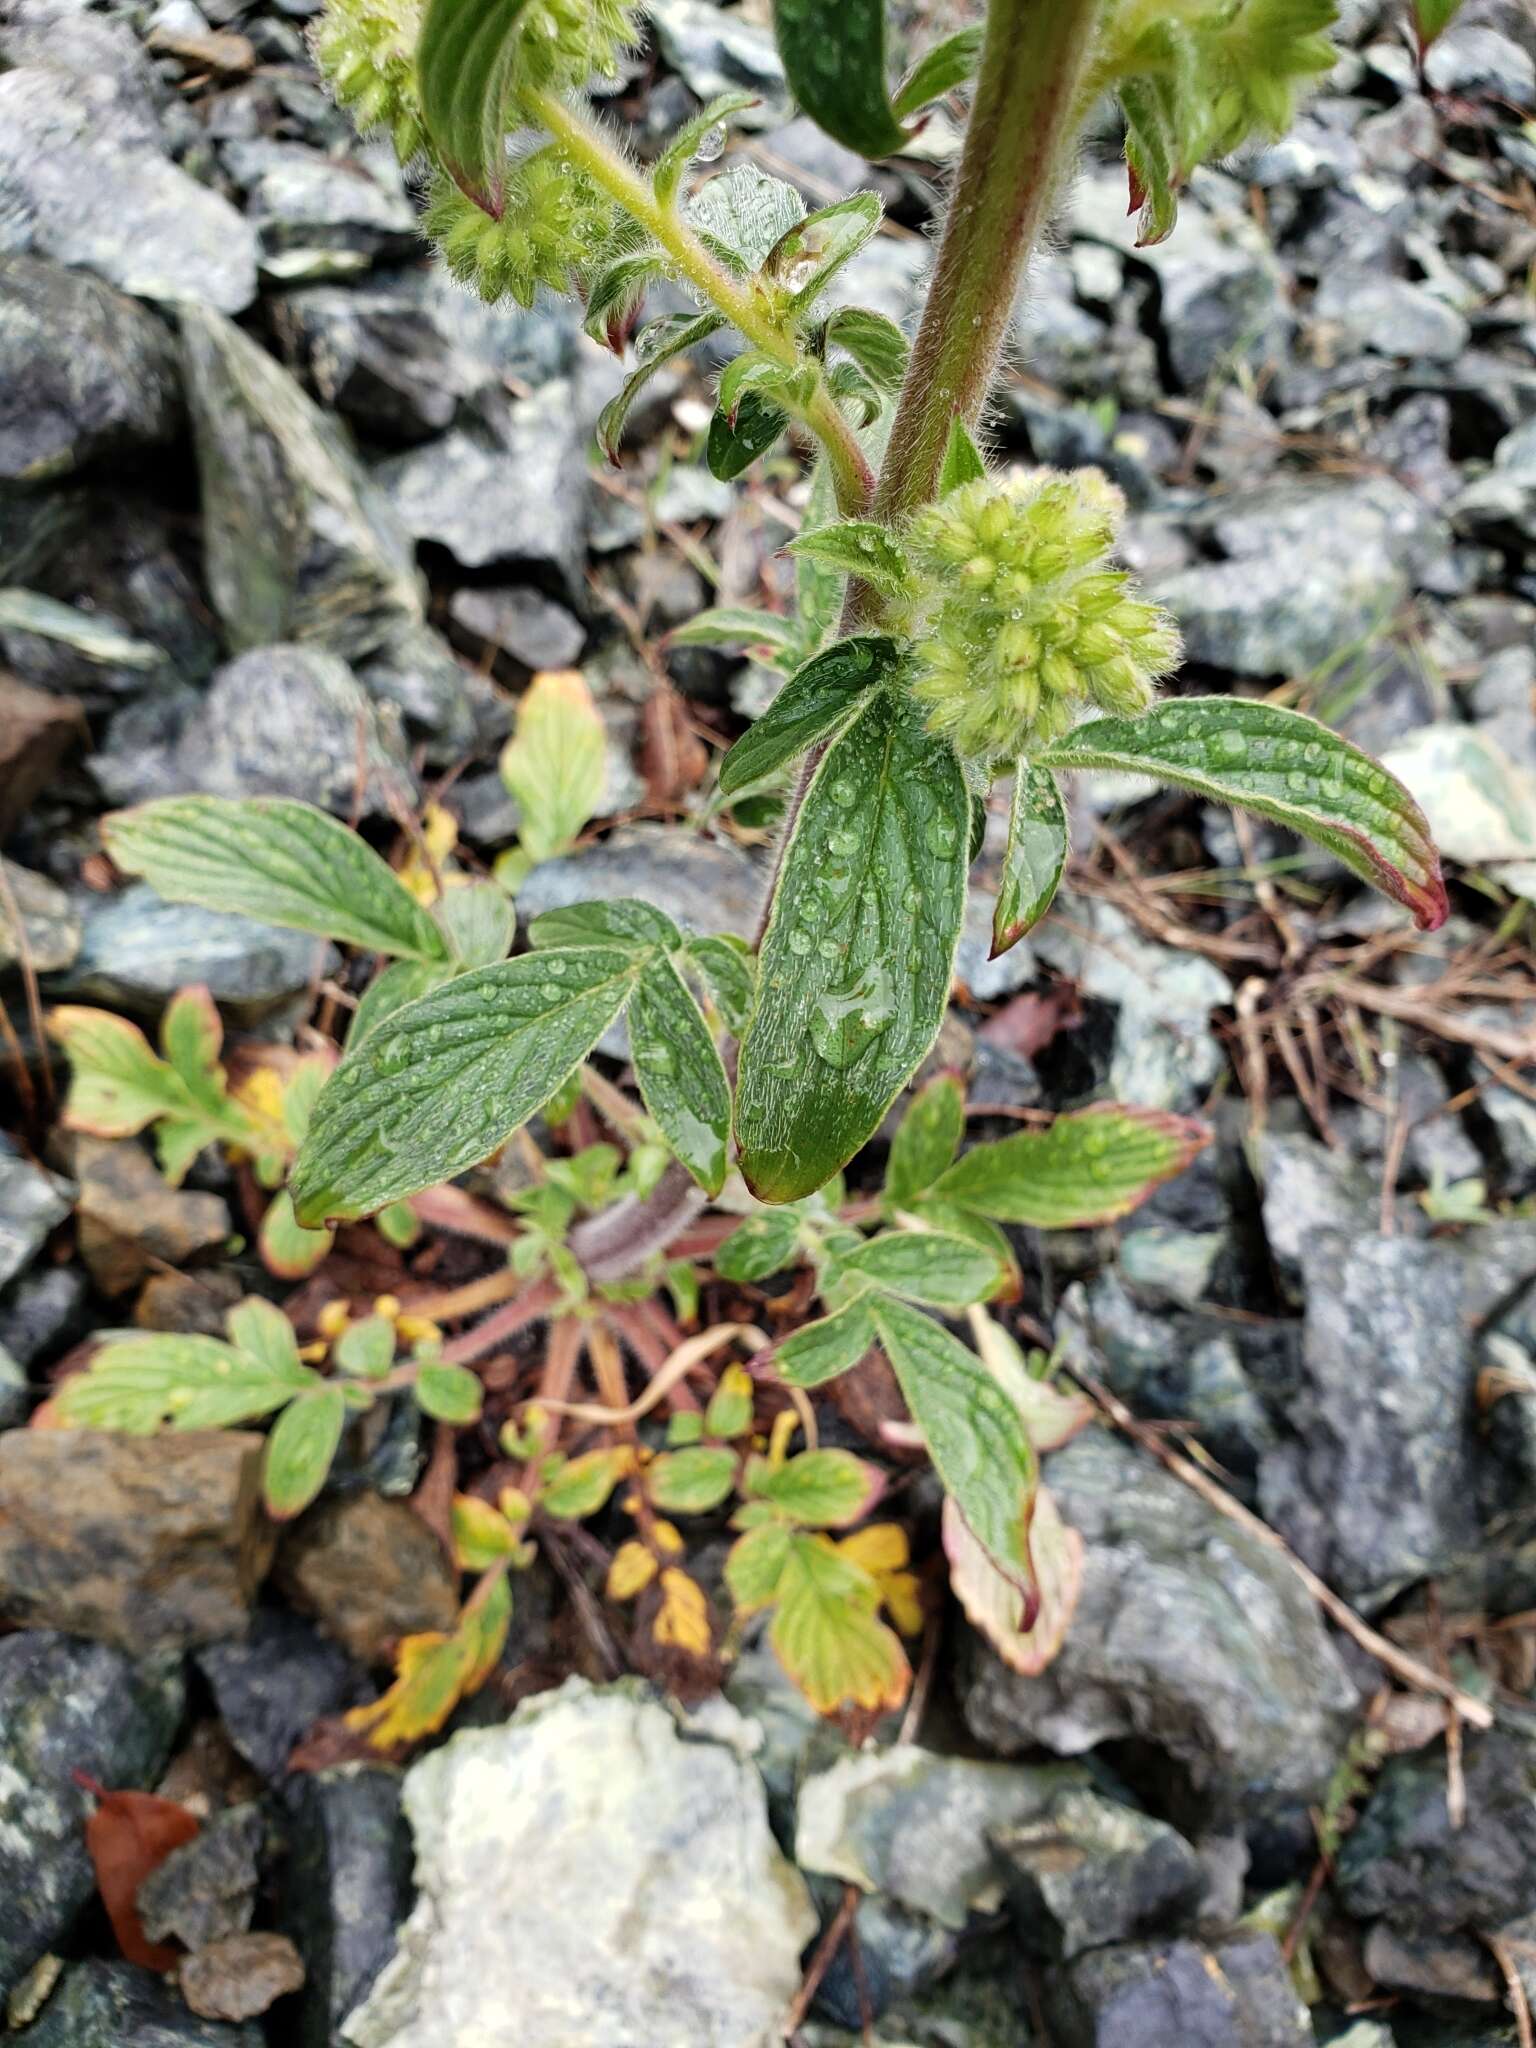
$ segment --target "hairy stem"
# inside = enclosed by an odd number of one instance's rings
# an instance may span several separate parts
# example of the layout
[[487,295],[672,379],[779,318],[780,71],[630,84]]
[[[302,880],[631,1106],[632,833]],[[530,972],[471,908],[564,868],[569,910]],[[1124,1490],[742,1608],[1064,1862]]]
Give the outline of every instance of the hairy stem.
[[[804,361],[798,343],[750,281],[736,276],[671,207],[658,201],[649,182],[634,169],[592,116],[550,91],[526,94],[527,109],[601,189],[652,237],[692,285],[753,346],[790,368]],[[813,396],[798,413],[799,420],[821,445],[831,466],[840,513],[856,517],[868,509],[876,479],[850,423],[820,377]]]
[[891,520],[928,502],[933,496],[953,418],[975,425],[993,382],[1027,260],[1040,234],[1073,146],[1099,0],[991,0],[974,102],[922,320],[900,396],[875,501],[875,516]]

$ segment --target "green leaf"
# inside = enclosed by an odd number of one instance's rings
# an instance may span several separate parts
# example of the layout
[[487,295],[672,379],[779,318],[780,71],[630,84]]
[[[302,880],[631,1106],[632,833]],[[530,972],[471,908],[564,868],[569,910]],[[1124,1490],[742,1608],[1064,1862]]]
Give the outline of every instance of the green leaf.
[[802,313],[814,303],[838,272],[878,232],[883,210],[877,194],[863,190],[811,213],[784,233],[763,262],[763,276],[789,294],[789,309],[792,314]]
[[707,181],[696,191],[684,212],[689,225],[730,268],[742,273],[758,271],[785,233],[804,217],[804,204],[792,185],[764,173],[751,164],[741,161]]
[[875,1712],[900,1707],[910,1685],[910,1667],[898,1637],[878,1616],[879,1589],[873,1577],[822,1538],[802,1535],[791,1539],[776,1587],[777,1610],[770,1631],[771,1642],[783,1666],[818,1712],[829,1714],[848,1706]]
[[774,444],[788,426],[788,415],[761,392],[749,387],[741,393],[733,418],[719,406],[711,416],[706,445],[706,462],[711,473],[723,482],[735,479]]
[[449,948],[439,928],[377,854],[341,821],[307,804],[274,796],[238,799],[188,796],[159,799],[110,815],[102,821],[103,836],[115,864],[126,873],[141,876],[167,901],[186,902],[324,936],[370,950],[436,962],[447,961]]
[[896,672],[902,653],[895,642],[881,635],[861,635],[837,642],[812,659],[783,687],[760,719],[727,752],[719,769],[719,784],[724,795],[749,786],[800,755],[847,716],[870,689]]
[[1124,78],[1117,87],[1126,124],[1125,150],[1130,190],[1130,210],[1139,212],[1137,247],[1154,246],[1167,238],[1177,221],[1179,188],[1187,175],[1180,135],[1179,90],[1172,78],[1150,75]]
[[1004,954],[1041,920],[1054,897],[1065,866],[1070,844],[1069,826],[1059,786],[1050,771],[1022,759],[1016,764],[1007,839],[993,920],[992,959]]
[[631,1455],[627,1448],[614,1447],[592,1451],[567,1461],[539,1490],[538,1505],[546,1513],[561,1519],[579,1520],[596,1513],[606,1504],[615,1487],[631,1468]]
[[981,480],[986,474],[984,461],[964,421],[957,412],[951,420],[936,488],[936,495],[941,498],[962,485]]
[[528,929],[529,942],[536,950],[597,945],[606,947],[675,949],[682,944],[681,934],[668,916],[640,899],[620,898],[583,902],[543,912],[532,921]]
[[792,1210],[778,1209],[747,1217],[717,1249],[712,1263],[720,1277],[736,1284],[752,1284],[779,1272],[796,1260],[800,1219]]
[[506,958],[514,940],[516,922],[514,907],[504,891],[492,882],[478,881],[450,887],[436,907],[435,915],[448,940],[458,963],[466,969],[493,964]]
[[396,1347],[395,1326],[383,1315],[373,1314],[348,1325],[332,1346],[332,1359],[337,1369],[347,1375],[365,1379],[382,1379],[393,1366]]
[[666,636],[670,645],[729,646],[760,644],[780,651],[797,645],[797,635],[793,622],[779,615],[740,607],[718,607],[705,611],[683,626],[674,629]]
[[263,1494],[269,1514],[276,1519],[291,1519],[309,1505],[319,1493],[328,1474],[345,1425],[347,1408],[341,1388],[327,1386],[295,1398],[282,1412],[268,1439],[263,1466]]
[[876,1330],[941,1482],[997,1568],[1021,1586],[1030,1583],[1027,1531],[1037,1477],[1036,1458],[1016,1408],[972,1351],[921,1311],[884,1296],[870,1305]]
[[756,982],[756,958],[747,942],[728,934],[689,939],[686,950],[687,959],[702,977],[724,1026],[734,1036],[739,1037],[746,1027],[755,998]]
[[935,1231],[895,1230],[878,1235],[840,1261],[843,1272],[864,1279],[879,1290],[937,1308],[960,1308],[991,1297],[1001,1285],[1006,1273],[990,1251],[967,1240]]
[[225,1319],[226,1330],[234,1348],[262,1364],[270,1372],[300,1386],[312,1385],[314,1377],[302,1365],[293,1328],[287,1316],[274,1304],[259,1296],[248,1296],[231,1309]]
[[379,1024],[357,1050],[349,1053],[323,1089],[289,1185],[300,1222],[310,1225],[362,1215],[446,1179],[488,1156],[551,1096],[618,1016],[634,987],[639,968],[633,956],[610,947],[531,954],[459,976]]
[[1106,1222],[1129,1213],[1159,1184],[1182,1173],[1211,1137],[1205,1124],[1164,1111],[1106,1104],[1058,1117],[1047,1129],[1021,1131],[965,1153],[933,1186],[933,1196],[1003,1222],[1064,1229]]
[[878,590],[894,594],[906,588],[909,571],[905,554],[891,530],[872,521],[857,520],[802,531],[787,544],[788,551],[797,556],[814,555],[838,569],[840,573],[858,576]]
[[741,401],[749,389],[765,397],[787,399],[791,395],[804,395],[814,387],[814,371],[805,366],[789,366],[762,351],[748,350],[732,358],[722,374],[719,386],[719,407],[733,424]]
[[1031,1577],[1027,1591],[997,1568],[951,1499],[946,1502],[941,1524],[952,1589],[971,1624],[986,1635],[1006,1665],[1025,1676],[1036,1676],[1048,1666],[1064,1643],[1081,1594],[1086,1549],[1081,1535],[1066,1524],[1048,1487],[1038,1487],[1028,1537]]
[[704,1513],[718,1506],[733,1490],[736,1478],[737,1455],[725,1446],[697,1446],[659,1454],[646,1469],[645,1484],[649,1498],[656,1507],[668,1513]]
[[971,798],[951,749],[925,732],[917,708],[902,695],[881,689],[869,694],[827,748],[808,786],[793,835],[784,850],[759,966],[759,1000],[741,1048],[736,1124],[743,1177],[761,1200],[786,1203],[815,1191],[867,1141],[934,1040],[944,1015],[965,901]]
[[416,70],[423,118],[435,150],[457,184],[486,202],[486,211],[499,215],[505,180],[505,138],[509,125],[509,100],[517,28],[527,0],[428,0],[416,52]]
[[726,1368],[712,1393],[702,1421],[703,1432],[712,1438],[734,1439],[747,1434],[752,1426],[755,1404],[755,1388],[751,1377],[744,1367],[733,1365]]
[[877,1469],[846,1450],[820,1449],[792,1458],[775,1471],[766,1468],[765,1461],[749,1474],[749,1489],[754,1499],[766,1502],[784,1518],[806,1527],[837,1528],[850,1526],[869,1512],[883,1489],[884,1479]]
[[275,1277],[292,1280],[304,1278],[315,1270],[328,1254],[333,1244],[333,1232],[324,1228],[305,1228],[298,1223],[288,1191],[280,1188],[269,1204],[263,1216],[258,1233],[258,1247],[262,1263]]
[[106,1429],[146,1435],[165,1425],[181,1430],[228,1428],[270,1414],[296,1396],[321,1385],[320,1377],[293,1359],[278,1359],[270,1352],[254,1356],[214,1338],[193,1334],[123,1333],[109,1336],[93,1356],[87,1371],[67,1376],[52,1400],[54,1411],[66,1426]]
[[1433,42],[1449,25],[1461,8],[1462,0],[1413,0],[1413,14],[1421,59]]
[[726,1583],[738,1612],[744,1616],[773,1603],[795,1536],[787,1523],[765,1522],[745,1533],[733,1546],[726,1560],[724,1571]]
[[1422,812],[1402,784],[1359,749],[1310,717],[1265,703],[1210,697],[1172,700],[1135,719],[1102,718],[1080,725],[1043,753],[1039,765],[1065,769],[1090,768],[1145,774],[1219,802],[1257,812],[1321,844],[1355,874],[1408,907],[1420,929],[1437,930],[1449,913],[1439,858]]
[[876,159],[902,151],[908,138],[891,110],[887,81],[885,22],[885,0],[774,0],[775,29],[790,88],[803,111],[834,139],[863,157]]
[[503,749],[499,764],[502,781],[521,806],[519,840],[522,848],[534,864],[563,852],[602,806],[607,781],[606,740],[602,719],[584,680],[577,671],[547,671],[537,675],[519,702],[515,732]]
[[904,376],[910,352],[909,344],[901,329],[885,315],[861,307],[840,308],[830,315],[823,331],[825,345],[841,347],[859,366],[879,389],[888,393],[897,390]]
[[478,1420],[483,1404],[483,1386],[477,1375],[463,1366],[449,1363],[429,1362],[421,1365],[414,1384],[415,1399],[422,1411],[435,1420],[456,1426],[463,1426]]
[[631,326],[638,313],[650,284],[664,274],[665,260],[659,248],[647,247],[618,256],[594,277],[588,289],[583,329],[590,338],[621,355]]
[[467,1572],[483,1572],[518,1550],[519,1538],[511,1523],[490,1503],[473,1495],[455,1494],[450,1518],[454,1558],[460,1570]]
[[957,1075],[947,1072],[936,1075],[916,1094],[893,1138],[885,1178],[884,1193],[887,1204],[903,1208],[930,1186],[953,1161],[965,1129],[965,1091]]
[[801,1327],[779,1345],[774,1357],[778,1372],[786,1384],[802,1387],[818,1386],[857,1365],[875,1342],[874,1326],[869,1307],[870,1295],[862,1294],[834,1313]]
[[642,1100],[671,1149],[693,1178],[711,1195],[718,1193],[725,1179],[730,1122],[730,1087],[720,1056],[698,1004],[670,958],[658,953],[644,964],[627,1016],[631,1050]]
[[900,119],[909,119],[936,100],[946,96],[968,81],[975,71],[980,55],[983,31],[979,25],[962,29],[940,41],[919,60],[894,96],[893,111]]
[[636,339],[637,366],[614,399],[604,407],[597,420],[596,439],[608,462],[617,465],[619,446],[630,411],[645,385],[673,358],[696,347],[725,325],[723,317],[713,312],[696,316],[671,314],[649,324]]
[[450,979],[457,970],[451,963],[437,964],[414,960],[390,962],[367,986],[360,997],[346,1036],[346,1051],[353,1052],[380,1022]]
[[748,92],[738,91],[720,95],[709,101],[678,130],[652,169],[652,187],[655,199],[663,207],[671,207],[683,179],[704,141],[715,129],[724,127],[732,117],[756,104],[756,96]]

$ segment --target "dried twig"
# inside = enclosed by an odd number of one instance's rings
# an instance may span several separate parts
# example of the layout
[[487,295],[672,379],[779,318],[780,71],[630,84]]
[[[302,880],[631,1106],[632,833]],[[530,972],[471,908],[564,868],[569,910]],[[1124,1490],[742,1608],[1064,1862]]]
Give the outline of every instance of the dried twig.
[[1536,2034],[1529,2001],[1509,1942],[1499,1934],[1485,1933],[1481,1937],[1498,1966],[1505,1983],[1508,2001],[1516,2022],[1518,2048],[1536,2048]]
[[804,2020],[826,1973],[851,1926],[861,1895],[858,1886],[848,1883],[836,1914],[825,1929],[808,1964],[800,1987],[783,2023],[782,2031],[786,2036],[794,2033]]
[[1493,1725],[1494,1714],[1487,1704],[1458,1688],[1453,1681],[1403,1652],[1353,1611],[1331,1588],[1305,1565],[1275,1531],[1230,1495],[1188,1458],[1171,1449],[1159,1434],[1138,1419],[1112,1392],[1081,1370],[1070,1365],[1065,1368],[1121,1430],[1148,1451],[1215,1510],[1283,1557],[1328,1617],[1370,1655],[1408,1686],[1444,1699],[1467,1724],[1484,1731]]

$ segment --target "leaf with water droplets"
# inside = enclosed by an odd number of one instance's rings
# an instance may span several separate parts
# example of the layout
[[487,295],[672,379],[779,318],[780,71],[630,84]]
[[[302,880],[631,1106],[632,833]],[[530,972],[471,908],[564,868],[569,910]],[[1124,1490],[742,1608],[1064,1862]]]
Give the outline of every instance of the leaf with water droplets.
[[736,91],[716,96],[678,129],[651,171],[654,198],[662,207],[670,207],[690,166],[712,138],[735,115],[757,104],[756,96],[748,92]]
[[527,934],[536,951],[593,945],[674,949],[682,943],[681,935],[669,916],[640,899],[618,898],[580,902],[543,912],[532,920]]
[[1039,922],[1049,907],[1061,879],[1069,848],[1069,828],[1060,790],[1051,772],[1023,759],[1016,765],[1007,842],[993,919],[992,959],[1006,952]]
[[760,390],[749,387],[740,393],[732,413],[719,405],[711,417],[706,444],[706,461],[711,474],[723,481],[733,481],[774,444],[789,424],[787,413]]
[[684,211],[689,225],[729,267],[740,272],[757,272],[782,237],[805,216],[804,204],[794,187],[746,162],[738,162],[700,186]]
[[857,576],[883,592],[894,593],[905,589],[909,573],[906,555],[892,531],[872,521],[851,520],[813,529],[803,529],[788,545],[788,551],[796,556],[816,555],[844,574]]
[[650,245],[619,256],[596,274],[589,287],[583,329],[595,342],[621,356],[640,313],[649,286],[664,274],[665,260],[660,250]]
[[108,815],[101,826],[109,853],[122,871],[145,878],[164,899],[230,912],[380,952],[446,964],[451,954],[443,932],[377,854],[341,821],[308,804],[284,798],[225,799],[206,795],[163,798]]
[[693,317],[685,314],[667,315],[648,324],[637,338],[638,367],[630,374],[618,394],[601,410],[595,434],[600,448],[609,463],[618,466],[618,451],[630,410],[643,389],[667,362],[699,345],[726,324],[722,316],[712,312]]
[[999,1221],[1045,1228],[1064,1228],[1103,1223],[1129,1213],[1161,1183],[1181,1173],[1210,1140],[1209,1128],[1196,1120],[1159,1110],[1104,1104],[1057,1118],[1047,1129],[1017,1132],[1001,1140],[972,1147],[933,1186],[934,1197]]
[[834,276],[878,231],[883,209],[876,194],[862,191],[811,213],[784,234],[765,258],[761,274],[788,293],[791,314],[805,313],[825,290]]
[[745,1029],[755,999],[756,957],[745,941],[729,933],[689,939],[686,949],[687,960],[701,978],[725,1029],[738,1038]]
[[457,184],[499,214],[504,186],[509,97],[517,31],[527,0],[428,0],[415,55],[423,119],[435,150]]
[[1409,908],[1419,928],[1434,931],[1448,916],[1448,902],[1438,854],[1422,811],[1400,782],[1364,752],[1306,715],[1265,703],[1216,697],[1170,700],[1138,718],[1097,718],[1074,729],[1040,756],[1041,765],[1062,769],[1086,768],[1145,774],[1210,799],[1257,812],[1322,845],[1355,874]]
[[957,413],[951,421],[936,488],[936,495],[941,498],[962,485],[982,479],[986,473],[984,462],[964,421]]
[[282,1412],[267,1442],[263,1466],[262,1491],[269,1514],[276,1519],[292,1519],[316,1498],[328,1474],[346,1422],[346,1401],[341,1387],[327,1384],[294,1399]]
[[827,748],[815,771],[782,860],[760,956],[758,1002],[741,1051],[736,1120],[743,1176],[762,1200],[784,1203],[814,1192],[871,1137],[897,1093],[927,1052],[943,1019],[964,908],[971,800],[954,752],[924,730],[917,707],[895,690],[869,692]]
[[888,1206],[903,1207],[925,1191],[953,1161],[963,1135],[965,1116],[965,1094],[962,1082],[954,1072],[938,1073],[916,1093],[897,1130],[890,1149],[883,1193]]
[[961,1308],[987,1299],[997,1292],[1005,1276],[1005,1268],[988,1249],[966,1239],[933,1230],[892,1230],[876,1236],[839,1262],[844,1273],[861,1279],[878,1289],[916,1303],[942,1308]]
[[901,329],[884,314],[860,307],[845,307],[833,311],[823,329],[824,347],[841,347],[880,390],[890,393],[898,388],[906,369],[911,347]]
[[803,1325],[781,1343],[775,1355],[776,1369],[786,1384],[804,1388],[822,1384],[857,1365],[876,1340],[869,1308],[870,1295],[862,1294],[832,1314]]
[[885,0],[774,0],[774,25],[790,88],[803,111],[834,139],[863,157],[877,159],[902,151],[908,138],[891,109],[886,65]]
[[720,766],[719,785],[723,795],[750,786],[808,749],[850,713],[864,694],[894,673],[902,656],[895,642],[881,635],[864,635],[838,641],[808,662],[780,691],[762,717],[728,751]]
[[1037,1479],[1037,1460],[1017,1409],[976,1354],[920,1310],[883,1296],[870,1306],[875,1328],[943,1486],[998,1571],[1024,1588],[1032,1582],[1027,1533]]
[[920,59],[893,97],[893,111],[903,119],[910,118],[936,100],[954,91],[972,76],[979,61],[983,32],[979,24],[958,31],[939,42]]
[[717,1194],[725,1178],[730,1120],[730,1088],[723,1064],[698,1004],[670,958],[658,952],[645,963],[627,1015],[630,1044],[641,1096],[670,1148],[696,1181],[710,1194]]
[[638,978],[640,956],[611,946],[533,953],[459,976],[379,1023],[358,1050],[349,1053],[322,1089],[289,1186],[300,1222],[309,1225],[360,1216],[440,1182],[489,1156],[560,1087],[622,1010]]

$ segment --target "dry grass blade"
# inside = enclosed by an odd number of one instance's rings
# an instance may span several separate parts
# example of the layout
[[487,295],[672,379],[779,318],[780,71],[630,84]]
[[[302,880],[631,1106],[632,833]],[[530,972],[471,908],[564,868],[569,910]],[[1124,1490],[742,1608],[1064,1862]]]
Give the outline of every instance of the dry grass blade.
[[684,1340],[671,1354],[638,1398],[626,1405],[556,1402],[543,1404],[550,1410],[590,1424],[615,1425],[637,1421],[657,1405],[669,1391],[713,1354],[736,1341],[753,1352],[766,1348],[769,1341],[764,1332],[753,1324],[726,1323]]

